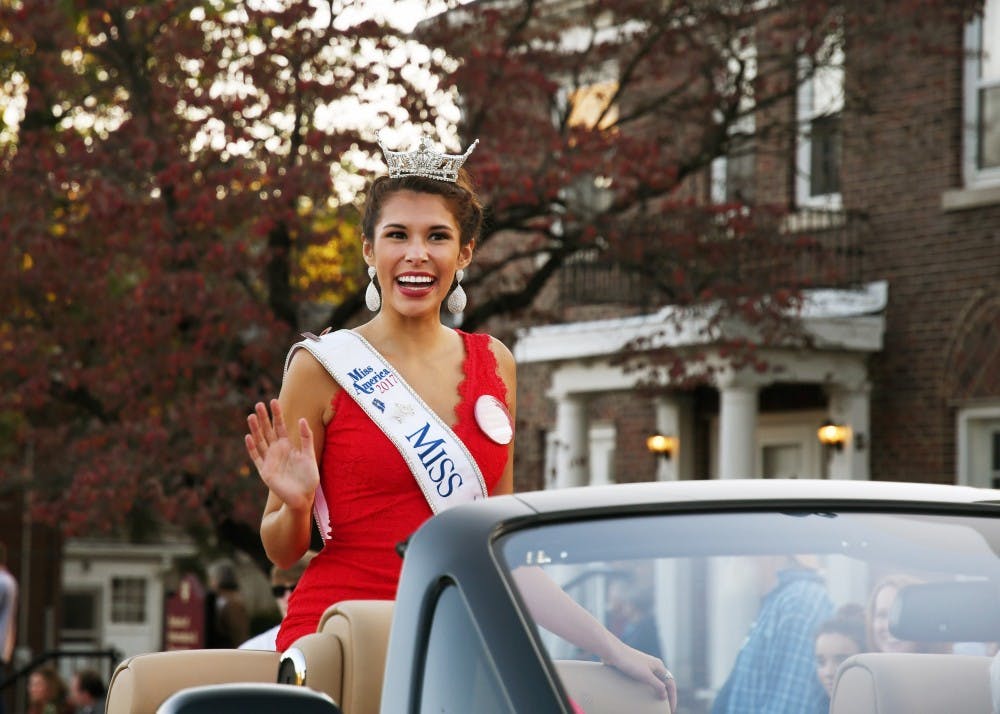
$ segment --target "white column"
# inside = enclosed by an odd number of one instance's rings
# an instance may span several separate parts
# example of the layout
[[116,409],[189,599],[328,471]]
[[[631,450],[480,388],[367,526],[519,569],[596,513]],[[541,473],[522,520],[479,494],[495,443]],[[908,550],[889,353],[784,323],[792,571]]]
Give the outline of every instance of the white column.
[[[710,688],[721,687],[732,667],[735,655],[759,608],[759,598],[746,596],[755,590],[756,573],[748,558],[712,558],[708,574],[710,584],[708,640],[712,654],[708,662]],[[719,380],[718,385],[720,396],[718,478],[757,478],[757,423],[759,386],[745,375],[728,374]]]
[[733,478],[756,478],[756,434],[758,403],[758,386],[731,382],[720,386],[720,413],[718,475],[720,479]]
[[661,481],[673,481],[678,480],[678,465],[681,452],[686,446],[680,441],[680,416],[677,402],[669,396],[657,396],[654,400],[655,422],[655,429],[656,433],[676,438],[678,443],[678,448],[669,459],[657,455],[656,480]]
[[586,404],[582,397],[575,395],[564,395],[557,397],[556,420],[557,441],[556,445],[556,487],[561,488],[587,485],[589,480],[587,431]]
[[831,387],[829,391],[829,406],[831,419],[836,423],[846,425],[850,431],[847,440],[840,450],[830,449],[829,478],[836,479],[868,480],[870,476],[869,467],[869,438],[870,384],[866,383],[856,387],[840,386]]
[[677,449],[670,459],[660,459],[657,468],[656,479],[662,481],[694,478],[693,419],[690,396],[675,394],[658,396],[654,399],[655,429],[657,433],[675,437],[677,441]]

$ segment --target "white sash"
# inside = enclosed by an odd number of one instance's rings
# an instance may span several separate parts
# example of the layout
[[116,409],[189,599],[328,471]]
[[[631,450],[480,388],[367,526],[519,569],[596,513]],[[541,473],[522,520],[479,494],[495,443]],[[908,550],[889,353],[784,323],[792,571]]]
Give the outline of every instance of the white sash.
[[[295,350],[306,348],[395,445],[403,457],[433,512],[437,513],[453,505],[485,498],[488,494],[481,471],[465,445],[441,419],[364,338],[351,330],[343,329],[317,337],[306,332],[307,339],[293,345],[286,358],[285,373]],[[325,541],[330,538],[329,514],[321,485],[316,492],[314,514]]]

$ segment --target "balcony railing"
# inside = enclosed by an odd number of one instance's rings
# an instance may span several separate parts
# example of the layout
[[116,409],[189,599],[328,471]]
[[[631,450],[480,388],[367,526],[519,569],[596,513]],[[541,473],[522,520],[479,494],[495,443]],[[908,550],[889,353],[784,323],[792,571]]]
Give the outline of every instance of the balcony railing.
[[[755,217],[754,237],[743,238],[729,228],[730,223],[724,220],[708,235],[703,236],[703,242],[711,247],[706,254],[715,256],[708,265],[717,280],[726,280],[764,290],[782,288],[844,288],[856,286],[862,281],[863,247],[869,230],[864,215],[846,212],[809,209],[787,214]],[[559,279],[560,299],[563,308],[590,305],[618,305],[641,308],[662,305],[670,300],[670,287],[653,280],[667,273],[654,267],[665,259],[663,255],[647,254],[639,267],[630,267],[607,252],[595,249],[578,254],[562,268]]]
[[652,303],[648,279],[638,272],[625,267],[620,264],[602,259],[602,251],[593,249],[578,254],[560,270],[560,297],[564,307],[576,305],[618,305],[645,307]]

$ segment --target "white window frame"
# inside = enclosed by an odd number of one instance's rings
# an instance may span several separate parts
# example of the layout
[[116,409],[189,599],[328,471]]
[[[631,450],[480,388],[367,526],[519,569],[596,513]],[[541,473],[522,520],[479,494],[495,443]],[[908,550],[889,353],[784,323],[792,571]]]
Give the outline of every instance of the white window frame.
[[617,438],[617,431],[615,425],[609,421],[590,424],[588,431],[590,477],[589,481],[590,485],[612,484],[616,482],[616,477],[614,466]]
[[[842,210],[843,204],[841,192],[816,195],[810,195],[810,178],[812,173],[810,128],[813,120],[819,117],[838,112],[843,115],[844,64],[842,50],[837,50],[832,56],[838,60],[834,65],[817,68],[810,77],[802,79],[799,83],[796,100],[796,111],[798,126],[796,144],[795,179],[796,205],[803,208],[817,208],[831,210]],[[821,91],[826,83],[839,82],[839,91]],[[817,106],[814,100],[817,94],[826,95],[830,103]],[[805,75],[805,66],[801,73]]]
[[995,424],[1000,423],[1000,401],[991,405],[981,405],[969,408],[959,409],[956,417],[957,421],[956,456],[957,484],[991,488],[991,474],[986,473],[988,469],[983,469],[977,450],[986,451],[990,449],[989,437],[992,433]]
[[98,587],[89,586],[87,587],[74,587],[65,589],[63,595],[64,600],[70,596],[86,598],[90,601],[90,608],[93,625],[90,629],[69,629],[66,625],[65,620],[61,623],[59,639],[61,648],[68,649],[98,648],[101,644],[103,636],[102,590]]
[[111,623],[120,626],[144,625],[149,622],[149,582],[147,578],[133,575],[114,575],[111,580],[108,596],[110,600],[109,617]]
[[[611,484],[616,482],[614,463],[617,441],[617,429],[613,423],[603,421],[588,425],[588,456],[589,460],[588,485]],[[559,447],[558,432],[555,428],[545,433],[544,478],[544,488],[551,489],[556,487],[557,451]]]
[[988,12],[991,17],[1000,19],[1000,0],[987,0],[982,14],[976,17],[966,25],[964,38],[965,56],[963,79],[963,175],[964,183],[967,188],[980,188],[1000,185],[1000,167],[980,168],[978,164],[979,146],[979,117],[980,111],[979,90],[985,87],[1000,85],[1000,79],[985,83],[980,80],[980,58],[983,50],[982,41],[983,18]]
[[[710,198],[713,204],[719,205],[729,203],[729,188],[728,174],[730,155],[724,155],[716,158],[710,164]],[[741,117],[732,127],[732,131],[748,135],[754,134],[756,127],[755,117],[750,113]]]
[[[744,86],[750,90],[751,94],[741,93],[739,100],[740,115],[730,127],[730,134],[737,133],[752,136],[756,131],[756,118],[753,112],[756,102],[752,92],[758,69],[757,60],[757,45],[750,39],[740,51],[739,61],[744,65]],[[728,167],[730,156],[725,155],[714,158],[710,165],[710,199],[713,204],[724,204],[729,202]],[[736,76],[740,68],[739,62],[734,58],[729,61],[730,76]]]

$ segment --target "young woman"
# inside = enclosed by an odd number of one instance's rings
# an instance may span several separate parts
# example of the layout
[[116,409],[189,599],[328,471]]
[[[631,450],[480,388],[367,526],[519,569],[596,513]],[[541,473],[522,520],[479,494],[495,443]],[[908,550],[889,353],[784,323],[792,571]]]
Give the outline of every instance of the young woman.
[[[269,491],[260,533],[269,558],[281,568],[292,564],[309,548],[312,513],[324,537],[324,549],[311,561],[291,597],[277,640],[278,650],[286,650],[298,637],[315,631],[321,614],[333,603],[347,599],[394,599],[401,566],[395,546],[412,534],[457,487],[463,500],[513,492],[513,435],[516,388],[515,365],[510,351],[495,338],[449,328],[439,319],[442,303],[455,313],[465,308],[460,278],[471,261],[484,210],[462,165],[467,155],[437,154],[425,138],[415,153],[392,152],[383,147],[390,173],[375,180],[368,193],[363,222],[363,253],[372,280],[366,300],[376,316],[346,335],[327,359],[321,343],[331,335],[299,343],[289,357],[279,397],[267,407],[260,402],[248,419],[247,450]],[[539,593],[538,623],[580,643],[612,665],[649,684],[663,697],[676,690],[663,662],[622,644],[582,608],[554,608],[541,604],[555,586],[528,572],[520,577]],[[426,449],[407,455],[407,444],[436,444],[427,429],[448,426],[472,459],[460,470],[443,471],[444,464],[461,458],[438,459]],[[419,397],[415,405],[389,397],[402,381]],[[395,433],[397,422],[424,424]],[[343,356],[344,350],[358,357],[354,362]]]
[[951,651],[951,643],[927,643],[897,639],[889,630],[890,612],[897,595],[905,587],[921,583],[920,579],[906,574],[899,573],[888,575],[877,582],[870,594],[867,611],[868,642],[870,651],[878,652],[925,653],[945,653]]
[[851,604],[841,607],[833,617],[821,624],[817,631],[814,646],[817,677],[826,694],[824,706],[818,711],[827,712],[829,708],[829,699],[832,694],[837,672],[841,664],[851,656],[866,651],[866,624],[863,606]]
[[50,665],[45,665],[30,674],[28,681],[28,714],[68,714],[71,710],[67,697],[67,687],[56,669]]

